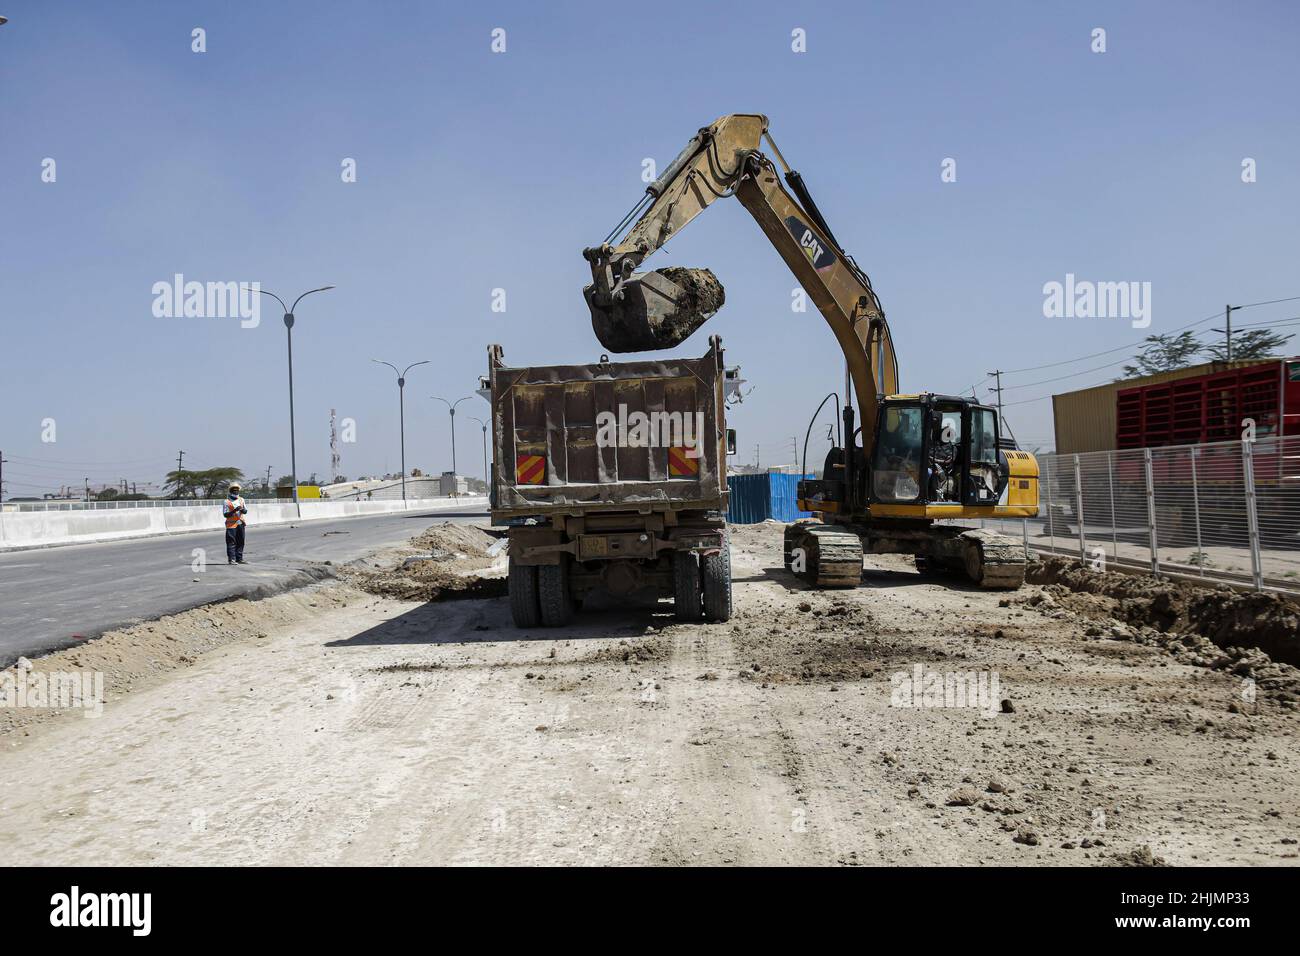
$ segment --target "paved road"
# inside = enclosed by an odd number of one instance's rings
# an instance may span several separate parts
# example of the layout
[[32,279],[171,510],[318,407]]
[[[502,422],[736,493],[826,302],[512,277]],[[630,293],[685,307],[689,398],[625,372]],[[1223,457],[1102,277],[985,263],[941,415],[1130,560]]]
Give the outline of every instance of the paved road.
[[[346,563],[374,550],[400,544],[428,526],[442,520],[485,521],[483,514],[461,510],[410,512],[249,529],[245,566],[226,564],[223,533],[209,531],[123,541],[0,553],[0,667],[8,666],[21,655],[44,653],[71,645],[117,627],[233,597],[264,596],[328,576],[332,568],[323,562]],[[192,570],[195,548],[205,549],[207,564],[203,573]]]

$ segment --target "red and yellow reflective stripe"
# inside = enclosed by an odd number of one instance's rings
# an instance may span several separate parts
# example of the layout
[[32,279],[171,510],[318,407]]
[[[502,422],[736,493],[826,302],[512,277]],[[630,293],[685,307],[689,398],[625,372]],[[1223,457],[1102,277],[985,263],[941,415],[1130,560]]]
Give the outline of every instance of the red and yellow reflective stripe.
[[699,474],[699,457],[688,457],[688,449],[684,446],[670,446],[668,458],[669,473],[670,477],[686,477],[697,478]]
[[518,454],[516,458],[516,485],[542,484],[545,476],[545,458],[539,455]]

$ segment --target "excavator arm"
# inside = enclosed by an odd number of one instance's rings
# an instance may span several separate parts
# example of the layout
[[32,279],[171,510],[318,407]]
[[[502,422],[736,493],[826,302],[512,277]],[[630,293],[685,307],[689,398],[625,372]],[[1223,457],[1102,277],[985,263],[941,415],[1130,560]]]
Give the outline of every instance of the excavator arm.
[[[601,245],[583,251],[592,269],[593,283],[584,289],[598,339],[614,353],[668,348],[680,343],[706,321],[722,303],[722,288],[708,270],[664,269],[638,274],[635,269],[717,199],[735,196],[750,213],[828,323],[839,344],[866,433],[874,429],[878,396],[898,392],[897,365],[887,321],[867,276],[840,247],[796,171],[790,170],[769,134],[767,117],[756,114],[731,114],[700,130],[657,180],[648,185],[645,196]],[[765,138],[782,169],[759,149]]]

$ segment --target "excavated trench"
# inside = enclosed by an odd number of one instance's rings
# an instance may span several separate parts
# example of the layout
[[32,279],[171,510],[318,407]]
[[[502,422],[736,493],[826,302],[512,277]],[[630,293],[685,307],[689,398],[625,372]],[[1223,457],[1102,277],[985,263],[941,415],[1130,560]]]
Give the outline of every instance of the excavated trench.
[[1115,572],[1098,572],[1080,566],[1077,560],[1055,557],[1031,563],[1026,580],[1039,585],[1059,584],[1069,590],[1114,599],[1114,606],[1106,608],[1109,614],[1130,624],[1151,627],[1166,633],[1196,634],[1207,638],[1219,647],[1258,648],[1274,660],[1300,667],[1300,609],[1294,601],[1277,593],[1237,592],[1225,587],[1208,587]]

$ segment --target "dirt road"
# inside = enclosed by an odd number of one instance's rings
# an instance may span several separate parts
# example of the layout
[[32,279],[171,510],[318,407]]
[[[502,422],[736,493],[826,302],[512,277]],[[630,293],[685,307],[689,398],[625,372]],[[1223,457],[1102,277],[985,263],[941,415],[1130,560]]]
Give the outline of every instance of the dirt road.
[[[333,583],[263,601],[192,611],[154,627],[33,662],[34,668],[93,667],[110,670],[103,715],[36,720],[12,713],[0,744],[0,848],[10,864],[960,864],[1293,863],[1297,860],[1297,711],[1264,691],[1244,694],[1241,674],[1185,663],[1164,648],[1116,638],[1035,585],[1009,596],[919,576],[900,560],[871,558],[860,589],[807,592],[781,569],[779,525],[735,529],[736,615],[729,625],[678,625],[667,602],[656,609],[584,609],[570,628],[516,631],[503,598],[416,603]],[[499,563],[475,559],[478,574],[500,574]]]

